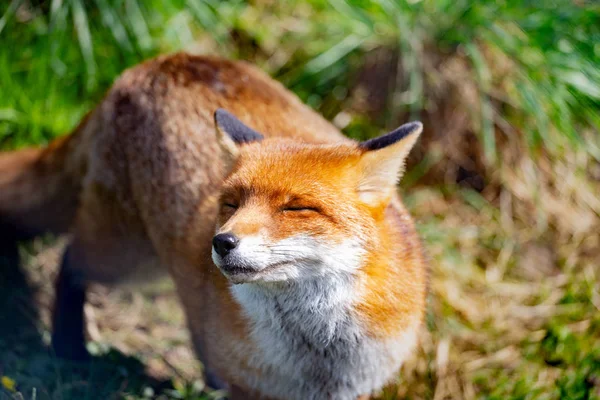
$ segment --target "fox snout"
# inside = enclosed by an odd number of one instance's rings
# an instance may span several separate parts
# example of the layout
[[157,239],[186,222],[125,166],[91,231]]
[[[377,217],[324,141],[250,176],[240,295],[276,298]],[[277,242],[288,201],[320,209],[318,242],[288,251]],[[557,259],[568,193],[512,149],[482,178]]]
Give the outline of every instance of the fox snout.
[[215,251],[219,256],[223,258],[227,256],[231,251],[237,247],[239,243],[239,239],[234,235],[230,233],[221,233],[214,236],[212,243]]
[[224,233],[219,233],[213,237],[212,245],[212,259],[216,266],[231,280],[237,283],[248,280],[263,268],[262,263],[253,262],[252,258],[247,258],[248,246],[243,245],[244,240],[229,231]]
[[214,236],[212,242],[212,257],[215,264],[218,267],[227,274],[238,272],[243,269],[247,269],[247,265],[244,265],[243,257],[240,257],[239,251],[240,243],[240,239],[235,234],[228,232],[223,233],[219,233]]

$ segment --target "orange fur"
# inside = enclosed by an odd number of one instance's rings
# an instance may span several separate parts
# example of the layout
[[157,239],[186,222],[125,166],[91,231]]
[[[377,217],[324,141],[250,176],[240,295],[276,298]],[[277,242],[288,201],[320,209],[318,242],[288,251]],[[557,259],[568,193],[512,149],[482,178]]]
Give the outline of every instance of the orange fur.
[[[423,265],[422,251],[412,222],[403,206],[398,201],[394,206],[385,210],[382,220],[378,221],[379,227],[378,231],[382,249],[378,251],[369,253],[372,255],[366,263],[364,270],[366,276],[364,291],[370,294],[359,304],[358,309],[367,322],[373,335],[380,336],[387,336],[394,332],[405,328],[415,315],[415,309],[421,311],[425,309],[425,294],[426,270]],[[389,267],[395,264],[396,268]]]
[[[395,194],[389,204],[361,205],[355,190],[361,177],[363,152],[328,122],[307,107],[281,85],[249,64],[213,58],[177,54],[154,59],[128,70],[116,82],[99,107],[86,118],[71,136],[59,139],[43,150],[26,150],[0,155],[0,230],[9,227],[39,233],[43,231],[70,232],[73,265],[85,280],[109,283],[152,275],[165,267],[175,281],[199,357],[217,375],[228,382],[241,399],[251,391],[244,382],[248,376],[258,379],[266,372],[253,366],[252,357],[257,348],[249,336],[249,323],[230,293],[228,281],[211,262],[211,241],[216,223],[244,236],[266,229],[274,240],[286,238],[299,231],[308,231],[341,241],[356,230],[365,234],[369,256],[360,272],[356,291],[361,294],[355,312],[374,338],[395,335],[423,316],[425,292],[425,265],[413,222]],[[266,136],[264,143],[244,146],[232,174],[221,188],[229,171],[214,133],[213,112],[223,107]],[[275,211],[300,199],[303,206],[312,207],[311,196],[323,212],[292,215]],[[225,200],[241,203],[252,200],[238,216],[219,206]],[[300,143],[328,145],[310,149]]]
[[[426,272],[423,263],[421,246],[411,218],[397,197],[390,204],[390,199],[375,207],[363,205],[359,212],[346,205],[360,204],[355,191],[362,171],[360,162],[361,152],[353,148],[349,149],[346,144],[318,149],[302,147],[282,139],[268,139],[261,144],[249,145],[243,149],[237,168],[223,186],[222,201],[239,203],[245,210],[234,217],[229,209],[223,207],[219,218],[222,231],[230,231],[239,236],[250,236],[263,229],[274,242],[301,232],[311,232],[316,235],[325,235],[330,239],[340,242],[355,232],[366,232],[370,238],[368,242],[369,250],[361,278],[357,284],[366,293],[356,309],[374,336],[387,336],[405,328],[414,320],[416,309],[418,314],[424,309]],[[277,211],[287,204],[294,204],[295,198],[301,198],[303,207],[317,204],[321,211],[320,215],[312,213],[291,216]],[[250,197],[253,204],[244,204]],[[337,223],[330,225],[329,219]]]

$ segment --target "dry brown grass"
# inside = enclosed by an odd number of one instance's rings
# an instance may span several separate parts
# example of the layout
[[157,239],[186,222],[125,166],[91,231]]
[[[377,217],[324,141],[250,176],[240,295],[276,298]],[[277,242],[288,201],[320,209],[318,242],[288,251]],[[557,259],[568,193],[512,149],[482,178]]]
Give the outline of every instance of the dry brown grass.
[[[471,190],[459,190],[446,195],[427,188],[416,188],[409,196],[412,211],[421,222],[432,260],[431,320],[430,329],[423,334],[419,356],[404,369],[401,397],[445,399],[471,399],[495,393],[496,398],[570,398],[572,394],[560,392],[557,382],[576,368],[577,364],[600,348],[600,289],[598,283],[600,279],[600,181],[591,178],[589,171],[599,167],[584,151],[574,151],[561,158],[531,158],[527,156],[505,162],[494,174],[508,185],[479,194]],[[591,396],[600,396],[600,383],[597,370],[588,381]],[[564,337],[547,345],[557,329],[563,329]],[[551,351],[565,353],[559,361],[552,359]],[[502,153],[507,159],[514,155]]]
[[[149,375],[158,379],[192,382],[201,378],[201,370],[190,346],[183,313],[181,309],[172,283],[166,279],[150,286],[139,288],[108,288],[98,285],[91,285],[85,310],[87,322],[87,333],[92,344],[91,349],[94,354],[104,353],[111,347],[125,354],[134,355],[146,365]],[[52,245],[45,245],[38,240],[33,245],[25,254],[29,253],[26,269],[31,285],[37,289],[35,301],[39,309],[39,320],[35,322],[45,331],[50,330],[50,316],[54,295],[53,283],[58,271],[58,267],[66,241],[63,239]]]

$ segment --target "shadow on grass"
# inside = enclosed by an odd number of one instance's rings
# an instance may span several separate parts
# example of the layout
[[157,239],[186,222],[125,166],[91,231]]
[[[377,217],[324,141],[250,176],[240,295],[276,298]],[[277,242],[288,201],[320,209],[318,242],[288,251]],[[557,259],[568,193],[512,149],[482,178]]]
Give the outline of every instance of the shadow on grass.
[[99,357],[94,357],[90,363],[71,363],[55,359],[42,337],[49,334],[40,323],[35,297],[36,289],[30,285],[20,263],[18,246],[16,242],[4,239],[0,236],[0,376],[8,377],[16,382],[16,391],[12,392],[0,384],[0,400],[10,399],[63,400],[101,400],[122,398],[127,393],[140,394],[149,387],[158,392],[171,387],[171,383],[167,381],[160,381],[146,374],[144,364],[137,359],[114,350]]

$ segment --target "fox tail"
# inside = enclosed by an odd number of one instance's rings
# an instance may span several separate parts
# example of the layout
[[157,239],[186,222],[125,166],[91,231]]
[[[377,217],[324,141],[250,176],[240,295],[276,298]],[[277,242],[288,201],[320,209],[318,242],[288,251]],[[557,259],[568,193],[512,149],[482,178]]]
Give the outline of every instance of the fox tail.
[[5,242],[28,239],[46,232],[59,233],[67,232],[72,222],[78,205],[83,176],[86,169],[86,152],[81,147],[89,118],[86,118],[72,134],[57,139],[44,148],[30,148],[10,152],[0,153],[0,240]]

